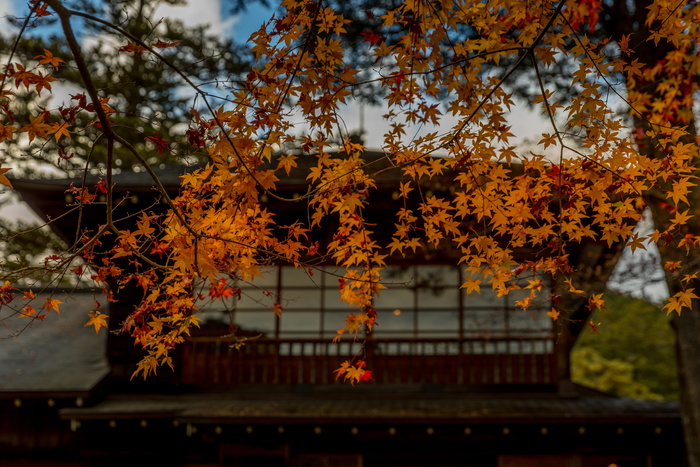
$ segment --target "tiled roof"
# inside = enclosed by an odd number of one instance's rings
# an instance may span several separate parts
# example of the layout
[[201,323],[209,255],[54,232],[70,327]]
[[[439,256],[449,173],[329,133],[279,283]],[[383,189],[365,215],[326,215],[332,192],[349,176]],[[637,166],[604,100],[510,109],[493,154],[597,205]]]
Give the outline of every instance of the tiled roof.
[[[15,397],[32,394],[79,393],[89,391],[109,372],[105,353],[107,332],[104,328],[97,335],[93,327],[83,327],[88,319],[88,311],[95,308],[94,302],[95,298],[92,293],[74,293],[67,296],[56,297],[63,302],[60,315],[53,311],[42,321],[30,322],[28,318],[13,317],[3,320],[0,332],[0,391],[0,397]],[[0,317],[7,317],[10,310],[2,309]],[[37,297],[37,303],[43,303],[42,297]],[[107,300],[101,300],[104,308]]]
[[200,423],[247,423],[284,421],[288,423],[357,421],[379,423],[388,421],[417,422],[428,420],[438,423],[466,422],[475,423],[488,423],[505,421],[550,422],[562,422],[593,421],[604,424],[606,420],[618,422],[655,421],[678,421],[680,408],[677,403],[610,397],[567,397],[555,395],[466,396],[440,395],[404,398],[397,396],[370,396],[365,392],[352,397],[339,397],[312,395],[301,396],[289,395],[202,395],[112,396],[92,407],[68,410],[63,416],[88,419],[133,418],[171,418],[185,422]]

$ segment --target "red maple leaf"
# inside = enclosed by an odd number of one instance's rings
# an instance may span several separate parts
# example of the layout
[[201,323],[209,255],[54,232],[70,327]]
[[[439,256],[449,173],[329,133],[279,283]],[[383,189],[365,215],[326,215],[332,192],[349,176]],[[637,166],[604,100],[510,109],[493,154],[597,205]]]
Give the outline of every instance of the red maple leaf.
[[368,30],[361,33],[361,34],[364,38],[364,42],[368,42],[373,46],[383,41],[384,37],[370,30]]
[[159,156],[162,156],[163,152],[169,148],[169,143],[164,139],[156,132],[154,132],[154,136],[151,136],[144,138],[148,141],[152,142],[156,147]]
[[96,183],[95,188],[95,192],[98,193],[107,193],[108,191],[105,184],[105,180],[101,177],[99,177],[99,181]]

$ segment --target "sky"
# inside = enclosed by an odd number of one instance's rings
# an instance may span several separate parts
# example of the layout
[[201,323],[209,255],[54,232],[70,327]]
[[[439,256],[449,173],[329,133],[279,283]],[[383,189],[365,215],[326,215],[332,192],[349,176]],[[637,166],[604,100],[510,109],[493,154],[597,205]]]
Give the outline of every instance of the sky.
[[[163,16],[168,16],[183,20],[187,24],[194,25],[208,24],[212,33],[226,34],[238,41],[244,41],[267,20],[271,17],[275,8],[265,8],[256,2],[251,4],[243,14],[235,16],[229,15],[225,0],[196,0],[180,6],[161,5],[158,11]],[[27,0],[0,0],[0,18],[10,15],[15,16],[23,15],[27,10]],[[4,32],[1,27],[0,33]]]

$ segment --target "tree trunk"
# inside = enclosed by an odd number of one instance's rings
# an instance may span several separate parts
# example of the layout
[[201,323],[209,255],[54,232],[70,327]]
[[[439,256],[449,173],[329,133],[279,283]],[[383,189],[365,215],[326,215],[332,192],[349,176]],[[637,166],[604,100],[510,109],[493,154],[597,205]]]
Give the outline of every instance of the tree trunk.
[[[688,464],[691,467],[700,467],[700,303],[695,299],[692,309],[686,310],[679,316],[672,317],[672,326],[675,332],[681,409]],[[616,40],[628,34],[633,50],[629,60],[636,59],[650,67],[663,63],[674,47],[662,40],[657,43],[647,40],[651,33],[645,22],[648,9],[654,0],[639,0],[635,2],[617,0],[605,8],[602,21],[604,32]],[[692,266],[696,263],[678,243],[684,235],[691,234],[700,239],[700,219],[693,218],[682,232],[661,241],[660,252],[662,263],[669,261],[681,261]],[[655,228],[661,232],[666,229],[673,214],[663,203],[665,199],[660,199],[652,193],[648,193],[649,204],[653,214]],[[639,151],[651,157],[660,158],[668,157],[663,145],[646,135],[638,140]],[[700,187],[696,186],[688,198],[691,214],[700,217]],[[627,81],[629,94],[642,90],[652,96],[660,96],[656,81],[643,84],[643,88],[632,89],[632,80]],[[672,295],[682,290],[681,276],[666,273],[668,288]],[[696,144],[695,133],[695,123],[692,119],[681,124],[679,118],[678,125],[685,125],[689,134],[682,142]],[[645,133],[650,128],[644,116],[633,115],[634,126]],[[700,171],[700,160],[696,154],[693,160],[696,176]],[[695,288],[696,293],[700,294],[700,280],[696,279],[693,284],[685,284]],[[691,116],[693,109],[685,109]]]
[[676,332],[676,349],[682,411],[682,420],[689,467],[695,467],[700,466],[700,410],[700,357],[700,307],[697,302],[692,310],[675,317],[672,321],[673,327]]

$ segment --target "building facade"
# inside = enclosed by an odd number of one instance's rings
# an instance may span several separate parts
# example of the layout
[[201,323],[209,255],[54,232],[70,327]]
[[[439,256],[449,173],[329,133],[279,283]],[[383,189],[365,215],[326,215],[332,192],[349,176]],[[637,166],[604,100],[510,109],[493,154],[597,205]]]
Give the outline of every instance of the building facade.
[[[129,379],[141,354],[129,337],[111,332],[91,342],[102,369],[64,394],[35,377],[33,388],[3,388],[2,465],[144,465],[221,466],[456,467],[621,467],[684,466],[684,453],[678,404],[617,398],[579,386],[571,382],[569,354],[591,311],[571,298],[572,313],[568,321],[553,322],[546,314],[550,303],[534,303],[526,312],[516,308],[517,293],[504,298],[489,290],[467,296],[460,287],[463,275],[454,253],[445,248],[392,259],[383,276],[388,286],[374,303],[381,320],[365,344],[365,357],[375,380],[354,387],[336,380],[334,371],[342,361],[356,354],[359,344],[351,340],[331,342],[348,311],[338,298],[338,277],[343,272],[328,263],[305,269],[271,263],[261,278],[240,284],[241,294],[234,307],[225,310],[209,305],[203,314],[204,324],[177,352],[174,371],[162,370],[144,382]],[[36,212],[54,219],[53,228],[67,239],[75,235],[76,220],[66,215],[65,180],[17,181],[15,185]],[[119,175],[115,190],[123,200],[121,218],[153,207],[157,196],[144,173]],[[619,250],[592,243],[582,245],[572,259],[583,280],[603,282]],[[395,173],[388,169],[379,181],[366,212],[370,222],[382,225],[394,203]],[[120,290],[110,308],[110,331],[115,331],[141,297],[135,288]],[[278,184],[283,199],[291,199],[306,188],[303,167]],[[280,200],[268,200],[268,209],[285,222],[304,215],[304,207]],[[12,437],[13,427],[23,425],[23,433],[49,431],[50,446],[38,447]],[[104,215],[96,206],[85,206],[85,228],[94,229]],[[174,168],[162,172],[163,183],[176,191],[179,175]],[[449,184],[435,179],[426,189],[449,196]],[[316,241],[328,241],[333,224],[314,231]],[[70,369],[69,358],[59,370],[84,374],[83,361]],[[275,301],[285,308],[281,318],[270,311]],[[236,339],[230,336],[232,322],[237,326]],[[523,259],[534,253],[522,250]]]

